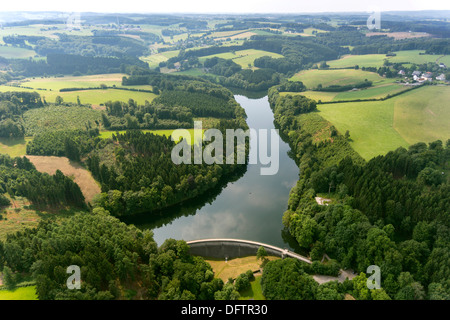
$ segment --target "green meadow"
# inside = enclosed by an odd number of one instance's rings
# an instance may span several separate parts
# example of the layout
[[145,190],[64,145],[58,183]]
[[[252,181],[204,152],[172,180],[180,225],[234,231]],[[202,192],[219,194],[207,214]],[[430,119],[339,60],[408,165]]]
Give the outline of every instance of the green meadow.
[[394,119],[394,127],[408,143],[412,144],[420,141],[429,142],[439,139],[445,143],[450,137],[450,109],[449,105],[450,97],[450,87],[446,86],[428,86],[404,94],[395,98]]
[[7,154],[11,157],[21,157],[25,155],[26,153],[26,146],[28,142],[32,140],[32,138],[28,137],[24,138],[0,138],[0,154]]
[[[75,76],[43,78],[30,78],[20,82],[19,85],[26,88],[4,85],[0,86],[0,92],[17,91],[38,92],[41,96],[45,98],[47,102],[54,103],[57,96],[62,97],[65,102],[77,103],[77,96],[82,104],[89,104],[98,105],[103,104],[108,101],[121,101],[126,102],[130,99],[136,100],[139,104],[143,104],[147,101],[151,102],[157,95],[147,92],[143,92],[115,89],[102,89],[60,92],[59,90],[65,88],[86,88],[99,87],[103,84],[109,87],[115,86],[118,88],[122,87],[122,78],[126,74],[104,74],[100,75],[73,77]],[[128,86],[123,88],[148,90],[152,90],[152,86],[143,85],[141,86]]]
[[357,64],[360,68],[363,67],[379,67],[383,66],[384,60],[386,59],[386,55],[382,54],[368,54],[366,55],[347,55],[337,60],[328,61],[327,64],[332,68],[348,68],[353,67]]
[[347,85],[354,84],[365,81],[365,79],[373,82],[373,85],[379,85],[379,84],[392,82],[395,80],[389,79],[384,79],[376,73],[353,69],[331,70],[325,70],[311,69],[302,71],[294,75],[290,80],[295,81],[300,81],[304,83],[306,87],[311,89],[317,87],[320,83],[324,87],[335,85]]
[[386,153],[399,147],[407,147],[411,144],[423,141],[428,142],[439,139],[444,142],[450,138],[450,127],[448,123],[450,116],[450,110],[447,105],[450,98],[450,87],[426,86],[384,101],[366,102],[353,102],[334,104],[326,104],[317,106],[321,116],[332,123],[342,135],[349,129],[352,147],[363,157],[367,159]]
[[407,147],[408,143],[404,139],[393,127],[394,117],[394,102],[392,98],[381,102],[352,102],[346,103],[318,105],[320,115],[333,124],[342,135],[349,129],[352,146],[361,156],[367,160],[379,155],[384,154],[401,146]]
[[298,93],[292,92],[285,92],[281,93],[282,95],[289,94],[294,95],[298,94],[303,95],[311,99],[318,101],[324,102],[349,100],[368,99],[376,99],[385,97],[408,89],[409,87],[399,84],[392,83],[390,84],[383,84],[378,86],[360,89],[355,91],[337,92],[306,91]]
[[261,281],[262,276],[255,276],[255,280],[251,281],[250,283],[251,287],[247,289],[240,292],[240,296],[239,300],[266,300],[266,299],[263,294],[262,290]]
[[233,60],[236,63],[242,66],[242,68],[246,68],[253,67],[254,60],[261,57],[265,56],[269,56],[273,58],[282,58],[282,55],[266,51],[253,49],[249,49],[247,50],[242,50],[233,52],[229,52],[200,57],[199,59],[201,63],[202,62],[209,58],[216,57]]
[[425,51],[421,50],[409,50],[405,51],[399,51],[395,52],[396,56],[390,57],[388,58],[390,62],[397,63],[403,62],[408,63],[406,62],[417,64],[422,64],[430,62],[442,62],[446,64],[446,65],[450,65],[450,56],[424,54]]
[[6,58],[9,59],[26,59],[31,58],[36,56],[36,52],[35,51],[23,48],[4,46],[0,46],[0,57]]
[[155,68],[159,66],[159,63],[167,61],[169,59],[178,55],[180,50],[174,50],[170,51],[166,51],[161,53],[154,54],[147,56],[141,57],[140,59],[148,63],[150,68]]
[[328,61],[327,64],[332,68],[350,68],[356,65],[360,67],[382,67],[385,59],[393,63],[422,64],[431,62],[436,63],[436,62],[443,63],[450,66],[450,55],[441,55],[423,54],[426,52],[422,50],[407,50],[394,52],[397,55],[388,57],[384,54],[351,55],[347,55],[337,60]]
[[38,300],[38,298],[36,292],[36,287],[34,286],[29,286],[25,287],[20,287],[14,290],[0,290],[0,300]]

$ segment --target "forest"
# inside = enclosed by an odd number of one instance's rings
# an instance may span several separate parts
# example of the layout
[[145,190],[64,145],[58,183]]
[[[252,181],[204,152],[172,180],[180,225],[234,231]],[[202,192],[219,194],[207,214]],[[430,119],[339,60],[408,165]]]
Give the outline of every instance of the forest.
[[[348,139],[330,127],[329,137],[315,143],[312,138],[317,129],[311,130],[301,116],[296,117],[298,106],[289,102],[290,98],[281,97],[274,87],[269,95],[276,119],[282,131],[289,133],[289,140],[300,166],[300,178],[290,195],[288,208],[283,217],[283,223],[301,246],[309,250],[312,260],[321,260],[324,253],[337,260],[345,268],[350,268],[363,273],[369,265],[379,265],[382,273],[382,288],[391,299],[405,300],[424,299],[448,299],[450,280],[448,276],[450,235],[448,212],[450,187],[448,177],[444,173],[448,168],[450,157],[450,140],[444,144],[440,141],[414,144],[407,149],[400,148],[383,156],[376,157],[366,163],[348,145]],[[319,194],[332,195],[332,203],[326,206],[317,205],[314,197]],[[304,109],[308,111],[311,102],[304,97]],[[371,299],[370,294],[365,299]],[[340,145],[345,147],[336,149]]]

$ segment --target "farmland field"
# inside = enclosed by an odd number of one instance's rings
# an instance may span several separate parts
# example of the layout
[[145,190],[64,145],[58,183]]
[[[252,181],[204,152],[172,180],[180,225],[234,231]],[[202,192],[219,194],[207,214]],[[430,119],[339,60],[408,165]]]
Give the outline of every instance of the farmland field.
[[179,54],[179,50],[171,50],[173,51],[168,51],[151,55],[142,57],[140,59],[148,63],[150,68],[155,68],[159,66],[159,63],[167,61],[168,59],[176,56]]
[[[103,89],[93,90],[86,90],[65,92],[53,91],[36,90],[17,87],[4,86],[0,86],[0,92],[15,91],[38,92],[48,103],[54,103],[57,96],[63,97],[64,102],[77,103],[77,97],[79,97],[82,104],[87,104],[98,105],[103,104],[108,101],[117,101],[128,102],[129,99],[133,99],[140,104],[145,104],[145,100],[151,102],[156,96],[155,94],[147,92],[141,92],[125,90],[113,89],[101,90]],[[144,90],[149,90],[147,86],[142,86]],[[139,86],[131,86],[129,88],[136,88]]]
[[450,127],[447,122],[450,117],[450,111],[447,103],[450,98],[450,87],[427,86],[384,101],[368,102],[354,102],[334,104],[319,105],[320,114],[334,125],[342,133],[349,129],[352,147],[365,159],[369,159],[380,154],[384,154],[401,146],[406,147],[411,144],[422,141],[429,142],[439,139],[445,141],[450,138]]
[[412,144],[420,141],[429,142],[440,139],[444,142],[450,138],[450,110],[449,106],[450,96],[450,87],[434,86],[428,86],[402,95],[395,99],[394,114],[394,127],[404,138],[408,143]]
[[0,290],[0,300],[37,300],[36,287],[34,286],[29,286],[25,287],[20,287],[14,290]]
[[347,55],[337,60],[328,61],[327,64],[332,68],[343,68],[354,67],[356,64],[360,67],[379,67],[383,66],[383,62],[387,57],[383,54],[368,54],[366,55]]
[[409,50],[407,51],[401,51],[395,52],[396,56],[392,57],[389,57],[389,61],[394,63],[407,62],[411,63],[420,64],[431,62],[436,62],[437,60],[444,63],[448,65],[450,64],[450,56],[435,55],[427,54],[420,54],[426,52],[422,50]]
[[375,73],[359,70],[350,69],[334,70],[317,70],[314,69],[302,71],[293,76],[290,80],[295,81],[302,81],[307,88],[314,88],[318,86],[316,85],[322,84],[323,87],[334,85],[345,85],[354,84],[362,82],[366,79],[373,82],[373,85],[378,85],[384,83],[392,82],[395,80],[387,80]]
[[394,115],[394,98],[385,101],[367,102],[355,102],[319,105],[320,115],[333,124],[342,135],[349,129],[352,147],[365,159],[370,159],[378,155],[384,154],[401,146],[407,147],[408,143],[404,139],[393,127]]
[[[58,95],[66,102],[76,103],[78,95],[82,104],[90,104],[97,105],[102,104],[108,101],[120,101],[127,102],[130,98],[136,101],[140,104],[144,104],[146,100],[150,102],[157,96],[153,93],[114,89],[108,89],[88,90],[64,92],[58,90],[65,88],[88,88],[99,87],[103,84],[109,87],[115,86],[122,87],[122,78],[126,74],[100,74],[102,75],[84,76],[77,77],[71,76],[63,77],[41,78],[29,78],[17,83],[23,87],[19,87],[4,85],[0,86],[0,92],[15,91],[24,91],[31,92],[36,91],[49,102],[53,103]],[[142,86],[128,86],[123,88],[152,90],[151,86],[144,85]]]
[[109,86],[114,86],[112,85],[121,86],[122,84],[122,79],[126,74],[119,74],[102,74],[98,75],[78,76],[53,77],[47,78],[29,78],[25,80],[20,83],[21,86],[29,87],[35,89],[44,89],[48,90],[57,91],[64,88],[81,88],[98,87],[102,84]]
[[254,60],[261,57],[265,56],[269,56],[273,58],[279,58],[283,57],[282,55],[262,50],[249,49],[247,50],[242,50],[234,52],[229,52],[212,55],[201,57],[198,59],[202,62],[209,58],[216,57],[233,60],[236,63],[242,66],[242,68],[249,68],[249,64],[253,66]]
[[26,59],[32,57],[36,55],[35,51],[23,48],[4,46],[0,46],[0,57],[6,58],[9,59]]
[[391,83],[393,84],[383,84],[378,86],[362,89],[356,91],[336,92],[307,91],[298,93],[292,92],[284,92],[280,94],[284,95],[286,94],[297,95],[295,94],[303,95],[309,98],[314,100],[323,102],[336,101],[346,100],[369,99],[374,99],[383,98],[390,94],[391,95],[408,89],[409,87],[403,85],[397,84]]
[[397,56],[387,57],[383,54],[352,55],[347,55],[337,60],[328,61],[327,64],[332,68],[343,68],[352,67],[356,65],[360,67],[382,67],[385,59],[393,63],[409,63],[422,64],[430,62],[441,62],[447,65],[450,65],[450,56],[423,54],[425,51],[421,50],[408,50],[406,51],[400,51],[394,52]]

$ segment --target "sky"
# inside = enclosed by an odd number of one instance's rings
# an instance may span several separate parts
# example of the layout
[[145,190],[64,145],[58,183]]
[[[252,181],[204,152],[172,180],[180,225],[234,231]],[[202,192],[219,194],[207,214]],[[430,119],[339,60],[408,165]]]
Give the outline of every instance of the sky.
[[450,1],[446,0],[227,0],[223,1],[213,0],[130,0],[123,1],[111,0],[78,0],[74,1],[54,0],[31,0],[11,1],[3,0],[0,8],[0,12],[15,11],[50,11],[128,13],[132,12],[147,13],[300,13],[323,12],[359,12],[427,10],[450,10]]

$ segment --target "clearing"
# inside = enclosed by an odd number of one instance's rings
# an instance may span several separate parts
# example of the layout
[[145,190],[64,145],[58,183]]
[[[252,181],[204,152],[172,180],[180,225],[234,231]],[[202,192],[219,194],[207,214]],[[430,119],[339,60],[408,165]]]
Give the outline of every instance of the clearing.
[[32,140],[31,136],[24,138],[0,138],[0,154],[8,154],[11,158],[17,157],[21,157],[25,155],[26,155],[26,146],[28,142]]
[[35,57],[37,54],[34,50],[30,50],[25,48],[14,47],[10,46],[0,46],[0,57],[2,57],[8,59],[26,59]]
[[67,176],[72,177],[74,181],[78,184],[85,198],[87,203],[91,202],[94,197],[101,192],[101,190],[97,182],[95,181],[90,172],[77,163],[72,161],[65,157],[45,156],[28,156],[27,157],[35,166],[38,171],[45,172],[52,175],[58,170]]
[[[260,261],[257,260],[256,256],[248,256],[239,258],[231,259],[226,262],[224,259],[206,258],[205,257],[205,261],[209,263],[212,267],[216,278],[220,278],[226,283],[229,278],[235,278],[249,270],[256,271],[260,271]],[[274,260],[279,259],[279,257],[271,256],[266,257],[271,261]]]
[[38,300],[38,298],[36,292],[36,286],[28,286],[26,287],[20,287],[13,290],[0,290],[0,300]]

